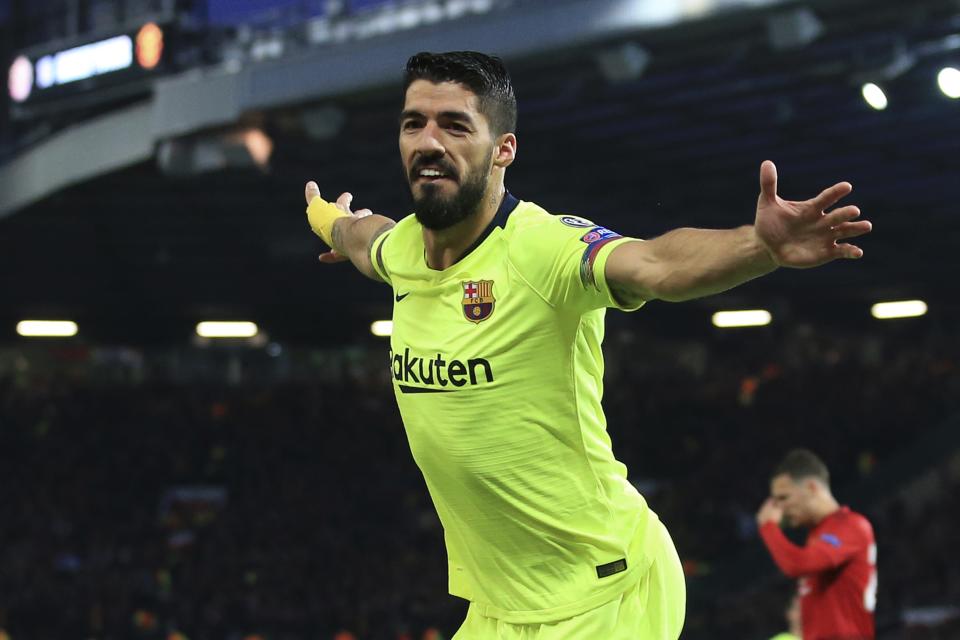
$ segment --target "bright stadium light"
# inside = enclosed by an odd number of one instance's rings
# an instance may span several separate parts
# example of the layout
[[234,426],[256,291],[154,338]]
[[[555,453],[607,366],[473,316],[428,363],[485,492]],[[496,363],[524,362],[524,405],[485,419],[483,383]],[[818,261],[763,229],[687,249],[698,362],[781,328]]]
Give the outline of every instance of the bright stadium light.
[[380,337],[388,337],[392,335],[393,323],[391,320],[377,320],[372,323],[370,328],[372,335]]
[[772,320],[772,316],[769,311],[760,309],[759,310],[720,311],[713,314],[712,319],[713,326],[720,328],[763,326],[770,324]]
[[877,85],[873,83],[865,83],[862,88],[862,93],[863,97],[870,107],[878,111],[886,109],[888,105],[888,100],[886,95],[882,89]]
[[872,306],[871,310],[871,314],[874,318],[882,320],[913,317],[917,317],[925,315],[928,308],[926,303],[921,300],[905,300],[901,301],[896,301],[877,303]]
[[163,32],[161,28],[154,23],[150,22],[142,26],[138,32],[135,41],[135,54],[138,64],[145,69],[153,69],[158,65],[162,57],[163,51]]
[[16,327],[17,332],[20,336],[29,337],[68,337],[75,336],[78,331],[78,326],[74,321],[52,320],[24,320],[19,322]]
[[939,87],[943,94],[952,99],[960,99],[960,70],[952,67],[946,67],[939,72],[937,78]]
[[10,67],[8,75],[8,91],[11,98],[14,102],[24,102],[31,94],[34,82],[34,75],[32,63],[25,56],[21,55],[16,58]]
[[252,338],[258,334],[258,328],[255,323],[247,321],[205,321],[197,323],[196,332],[198,336],[206,338]]
[[61,85],[128,68],[133,64],[134,47],[132,39],[125,34],[104,40],[76,47],[43,57],[38,61],[36,71],[39,88],[45,88],[55,85]]

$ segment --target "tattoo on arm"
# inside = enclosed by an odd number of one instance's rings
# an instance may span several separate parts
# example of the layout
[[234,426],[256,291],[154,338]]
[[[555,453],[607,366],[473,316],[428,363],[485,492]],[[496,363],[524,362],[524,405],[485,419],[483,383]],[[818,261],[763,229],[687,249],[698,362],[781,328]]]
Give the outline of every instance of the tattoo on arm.
[[[394,227],[396,223],[392,222],[385,223],[372,234],[366,250],[366,255],[370,256],[374,244],[379,237]],[[386,270],[384,264],[383,266],[380,250],[375,258],[371,256],[371,262],[376,259],[381,269],[385,272]]]
[[334,222],[331,235],[331,239],[333,246],[332,248],[342,255],[346,255],[346,252],[342,249],[343,245],[342,239],[343,231],[343,226],[349,218],[340,218]]
[[644,301],[648,301],[653,298],[646,296],[641,296],[638,292],[632,291],[626,286],[622,284],[610,283],[610,289],[614,299],[622,306],[629,307]]
[[610,289],[613,296],[616,301],[622,305],[626,305],[626,301],[629,300],[629,295],[627,289],[621,285],[611,283]]

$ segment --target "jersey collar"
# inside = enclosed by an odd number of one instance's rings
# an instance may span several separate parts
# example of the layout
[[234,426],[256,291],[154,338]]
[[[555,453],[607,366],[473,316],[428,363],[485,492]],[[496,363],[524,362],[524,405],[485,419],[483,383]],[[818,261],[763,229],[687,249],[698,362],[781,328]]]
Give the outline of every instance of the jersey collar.
[[494,217],[483,232],[463,253],[454,264],[459,263],[483,243],[496,227],[505,229],[508,219],[510,215],[520,202],[520,200],[513,196],[509,191],[505,191],[504,196],[498,209]]

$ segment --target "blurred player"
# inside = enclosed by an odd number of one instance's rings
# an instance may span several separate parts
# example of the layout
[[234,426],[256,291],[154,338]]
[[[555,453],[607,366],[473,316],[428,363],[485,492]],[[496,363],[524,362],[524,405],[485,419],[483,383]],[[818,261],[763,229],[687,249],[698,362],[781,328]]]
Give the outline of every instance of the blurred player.
[[[614,458],[601,405],[603,365],[601,347],[605,307],[635,310],[651,299],[684,300],[719,292],[783,266],[812,267],[839,258],[860,258],[861,249],[835,241],[868,232],[871,224],[854,221],[860,211],[850,206],[823,213],[852,188],[842,182],[809,201],[789,202],[776,196],[777,175],[772,162],[763,163],[755,225],[729,230],[681,229],[647,242],[627,238],[583,218],[551,214],[531,202],[518,200],[504,188],[505,173],[517,154],[516,101],[508,73],[498,59],[472,52],[415,55],[407,62],[404,105],[399,122],[399,150],[416,212],[397,223],[365,210],[350,215],[351,194],[342,194],[336,207],[321,200],[316,183],[306,184],[309,224],[335,250],[320,257],[325,263],[347,258],[366,276],[392,285],[394,299],[390,362],[397,400],[414,458],[422,471],[444,529],[448,558],[450,592],[471,602],[456,640],[522,638],[526,640],[637,639],[673,640],[679,636],[685,613],[685,583],[677,553],[665,528],[627,478],[627,469]],[[601,149],[570,147],[583,163]]]
[[800,608],[799,596],[795,595],[790,600],[789,604],[785,611],[785,616],[788,626],[788,630],[774,636],[769,640],[801,640],[802,636],[801,631]]
[[[865,517],[837,503],[830,490],[828,469],[816,455],[806,449],[790,451],[772,474],[771,495],[756,514],[761,536],[778,567],[789,577],[798,578],[798,594],[800,598],[802,636],[804,640],[860,640],[874,638],[874,609],[877,584],[876,548],[872,527]],[[783,519],[791,526],[809,528],[806,544],[801,548],[789,541],[779,527]]]

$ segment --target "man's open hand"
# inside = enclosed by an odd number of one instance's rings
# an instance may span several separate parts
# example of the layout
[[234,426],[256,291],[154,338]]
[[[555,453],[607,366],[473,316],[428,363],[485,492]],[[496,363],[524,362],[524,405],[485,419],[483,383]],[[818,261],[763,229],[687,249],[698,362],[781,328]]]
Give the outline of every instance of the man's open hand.
[[[353,197],[349,192],[344,192],[336,201],[335,205],[346,213],[358,218],[362,218],[373,214],[369,209],[363,209],[356,212],[351,212],[350,207]],[[335,249],[331,250],[320,255],[319,260],[323,263],[328,264],[345,261],[349,258],[338,253]],[[309,181],[305,187],[305,199],[308,206],[314,197],[320,196],[320,192],[317,183],[313,181]]]
[[852,185],[847,182],[841,182],[825,190],[813,199],[804,201],[787,201],[777,196],[777,169],[772,161],[762,163],[760,175],[761,192],[759,196],[754,229],[758,238],[778,266],[801,268],[815,267],[839,258],[857,259],[863,256],[863,251],[859,247],[839,241],[863,235],[871,231],[872,225],[868,220],[856,221],[860,214],[859,208],[853,205],[840,207],[829,212],[825,211],[852,191]]

